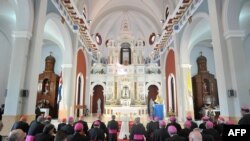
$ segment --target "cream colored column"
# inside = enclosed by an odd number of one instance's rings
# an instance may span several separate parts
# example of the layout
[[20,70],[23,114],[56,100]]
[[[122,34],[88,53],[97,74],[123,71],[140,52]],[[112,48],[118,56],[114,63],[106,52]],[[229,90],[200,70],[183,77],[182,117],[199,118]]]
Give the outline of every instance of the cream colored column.
[[193,118],[194,116],[193,99],[192,85],[191,74],[191,65],[189,64],[182,64],[181,66],[183,82],[183,93],[182,93],[184,97],[182,98],[184,98],[185,108],[185,114],[188,115],[192,115]]
[[230,31],[225,34],[226,44],[227,42],[228,53],[230,64],[230,69],[232,80],[232,85],[231,89],[235,90],[236,94],[236,97],[231,97],[230,99],[232,100],[233,104],[231,108],[229,109],[234,111],[234,114],[229,116],[233,116],[237,119],[241,117],[240,108],[241,105],[249,104],[247,105],[250,106],[250,99],[249,90],[250,84],[247,77],[249,71],[246,66],[248,60],[246,60],[244,50],[243,40],[245,35],[243,31],[237,30],[239,31]]
[[24,98],[23,113],[29,116],[31,116],[35,117],[35,112],[37,95],[38,79],[39,76],[40,62],[42,52],[43,40],[44,26],[46,21],[47,1],[48,0],[38,0],[35,9],[34,31],[33,30],[34,35],[33,35],[29,52],[28,59],[28,65],[25,84],[25,89],[29,90],[29,94],[27,98]]
[[[184,93],[185,92],[184,85],[184,78],[182,69],[183,69],[181,65],[182,64],[184,63],[183,61],[188,61],[186,60],[181,60],[180,51],[180,33],[175,33],[174,36],[174,50],[175,60],[176,76],[175,75],[176,89],[177,100],[178,114],[178,120],[181,121],[185,121],[186,113],[186,108],[184,102],[185,104],[185,100]],[[168,79],[167,77],[166,79]],[[186,63],[188,62],[185,62]]]
[[73,113],[74,107],[74,103],[71,102],[73,102],[75,98],[75,94],[73,93],[72,92],[73,87],[72,84],[72,64],[63,64],[62,67],[62,76],[63,80],[62,91],[62,99],[59,105],[59,117],[65,117],[72,116],[75,114]]
[[228,100],[227,91],[228,89],[232,88],[232,86],[231,81],[232,81],[230,73],[231,68],[229,66],[229,62],[228,58],[227,49],[225,45],[222,28],[222,23],[220,15],[221,15],[219,7],[219,1],[215,0],[208,0],[209,15],[210,19],[211,28],[212,36],[212,40],[214,55],[216,74],[218,92],[220,107],[220,112],[221,116],[228,117],[231,115],[234,115],[234,107],[232,102],[229,98]]
[[21,96],[22,92],[20,92],[24,89],[25,77],[27,62],[28,51],[30,39],[32,34],[26,31],[15,31],[13,34],[13,47],[11,59],[10,64],[10,70],[8,79],[7,90],[7,95],[5,101],[5,109],[3,117],[4,128],[3,129],[3,135],[7,135],[10,130],[13,123],[17,120],[18,116],[22,114],[23,97]]

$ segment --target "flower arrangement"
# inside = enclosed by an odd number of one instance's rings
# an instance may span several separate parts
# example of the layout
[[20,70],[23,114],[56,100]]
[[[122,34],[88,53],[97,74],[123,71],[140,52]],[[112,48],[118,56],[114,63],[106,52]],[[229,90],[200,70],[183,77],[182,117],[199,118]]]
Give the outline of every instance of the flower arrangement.
[[168,112],[167,113],[167,117],[174,116],[176,116],[176,114],[174,110],[172,109]]

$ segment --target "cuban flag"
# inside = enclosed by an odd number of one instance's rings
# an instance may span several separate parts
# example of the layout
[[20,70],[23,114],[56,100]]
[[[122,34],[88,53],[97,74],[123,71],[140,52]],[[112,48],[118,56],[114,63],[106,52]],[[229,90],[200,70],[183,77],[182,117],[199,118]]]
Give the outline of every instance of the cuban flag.
[[60,76],[58,88],[57,102],[59,104],[62,98],[62,86],[63,82],[62,77],[62,73],[61,71]]

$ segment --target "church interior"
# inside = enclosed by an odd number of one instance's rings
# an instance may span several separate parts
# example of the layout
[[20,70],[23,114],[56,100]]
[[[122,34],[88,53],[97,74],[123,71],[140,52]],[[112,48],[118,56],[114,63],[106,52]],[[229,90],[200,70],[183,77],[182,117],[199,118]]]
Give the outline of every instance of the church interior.
[[22,115],[26,115],[28,123],[35,119],[38,110],[47,116],[49,115],[56,121],[72,116],[76,119],[84,114],[90,124],[96,119],[97,115],[102,115],[108,121],[112,115],[116,115],[117,119],[121,120],[124,115],[128,116],[131,122],[136,117],[141,117],[143,123],[147,124],[149,116],[154,116],[155,111],[154,106],[158,104],[162,106],[160,112],[163,119],[168,120],[170,116],[175,116],[178,122],[184,123],[187,116],[191,116],[196,121],[201,121],[202,117],[207,116],[216,120],[221,117],[238,123],[241,117],[241,106],[250,106],[250,60],[250,32],[250,0],[244,0],[98,0],[0,0],[0,91],[1,119],[4,125],[1,135],[8,135],[12,126]]

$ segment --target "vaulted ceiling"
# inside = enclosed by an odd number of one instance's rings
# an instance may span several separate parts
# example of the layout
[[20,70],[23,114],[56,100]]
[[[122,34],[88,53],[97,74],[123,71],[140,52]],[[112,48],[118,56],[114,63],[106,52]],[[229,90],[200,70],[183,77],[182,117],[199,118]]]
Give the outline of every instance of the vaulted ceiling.
[[89,24],[90,30],[90,34],[94,34],[99,33],[102,37],[102,43],[99,47],[100,51],[104,53],[102,54],[107,54],[105,44],[105,40],[112,39],[117,40],[120,32],[122,22],[124,18],[127,18],[132,33],[136,40],[140,39],[145,41],[146,45],[146,51],[149,52],[144,55],[148,55],[153,49],[153,47],[149,45],[148,40],[151,33],[160,34],[162,33],[162,25],[164,25],[160,22],[163,18],[165,21],[165,15],[166,7],[168,7],[170,14],[173,12],[179,0],[74,0],[78,10],[82,12],[85,11],[86,17],[87,20],[91,21]]

